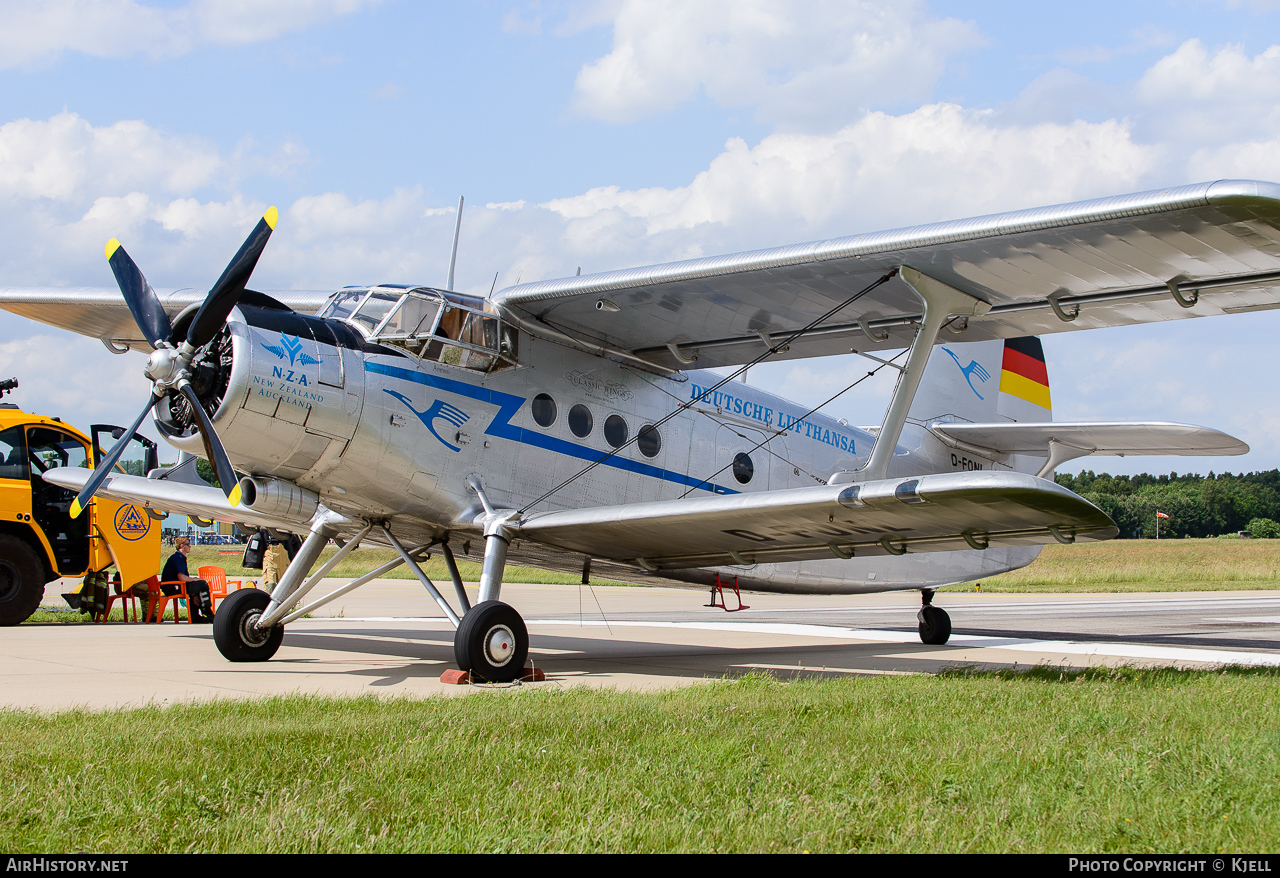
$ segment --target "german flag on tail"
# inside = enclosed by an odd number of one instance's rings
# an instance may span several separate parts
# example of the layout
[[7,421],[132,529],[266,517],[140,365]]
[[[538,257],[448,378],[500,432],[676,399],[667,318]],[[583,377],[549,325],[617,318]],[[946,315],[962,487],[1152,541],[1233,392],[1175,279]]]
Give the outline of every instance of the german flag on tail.
[[1046,364],[1041,342],[1038,337],[1006,338],[1003,359],[1000,386],[1000,391],[1047,410],[1052,409]]

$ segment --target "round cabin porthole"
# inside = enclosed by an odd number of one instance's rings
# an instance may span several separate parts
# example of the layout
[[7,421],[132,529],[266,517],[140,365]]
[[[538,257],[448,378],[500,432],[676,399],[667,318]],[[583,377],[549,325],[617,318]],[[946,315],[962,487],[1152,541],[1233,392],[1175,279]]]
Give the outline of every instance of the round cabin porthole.
[[643,455],[650,458],[655,457],[661,450],[661,437],[657,428],[651,425],[645,425],[640,428],[637,439],[637,446]]
[[749,455],[745,453],[738,453],[734,458],[732,468],[733,474],[736,480],[742,484],[746,484],[750,482],[754,474],[754,465]]
[[575,404],[568,413],[568,424],[572,433],[579,438],[586,438],[593,430],[593,417],[589,408],[582,404]]
[[557,413],[557,407],[552,397],[544,393],[534,397],[531,403],[531,413],[534,420],[539,426],[550,427],[555,421]]
[[621,416],[614,414],[607,418],[604,425],[604,434],[606,440],[612,447],[616,448],[624,444],[628,438],[628,426],[626,422]]

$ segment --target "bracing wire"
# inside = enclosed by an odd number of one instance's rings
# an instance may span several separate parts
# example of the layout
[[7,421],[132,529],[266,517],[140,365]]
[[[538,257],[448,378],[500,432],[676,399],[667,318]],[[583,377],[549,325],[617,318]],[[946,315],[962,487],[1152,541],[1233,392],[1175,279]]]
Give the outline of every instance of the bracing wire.
[[[888,361],[866,373],[826,400],[799,417],[797,421],[803,421],[863,382],[869,379],[908,352],[904,349]],[[710,482],[733,465],[732,460],[704,479],[697,485],[691,487],[681,495],[681,499]],[[765,446],[778,436],[769,436],[757,443],[747,451],[748,454]],[[795,466],[795,464],[785,458],[766,448],[769,453]],[[806,472],[810,477],[817,478],[813,474]]]
[[[898,274],[898,268],[894,268],[778,343],[768,348],[765,352],[722,379],[697,397],[683,402],[674,410],[651,425],[655,429],[666,423],[696,403],[703,401],[720,388],[736,379],[750,368],[781,351],[822,324],[836,314]],[[574,482],[639,440],[641,433],[637,430],[637,434],[561,482],[518,511],[523,514]]]

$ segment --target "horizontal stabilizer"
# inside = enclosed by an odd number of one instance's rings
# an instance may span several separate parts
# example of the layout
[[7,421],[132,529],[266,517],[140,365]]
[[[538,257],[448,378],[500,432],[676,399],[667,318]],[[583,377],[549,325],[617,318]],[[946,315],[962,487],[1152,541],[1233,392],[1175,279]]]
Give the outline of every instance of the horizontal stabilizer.
[[[202,519],[295,531],[307,523],[254,512],[243,504],[233,507],[220,489],[212,486],[198,486],[180,482],[126,475],[113,475],[104,482],[94,495],[148,509],[191,516]],[[92,470],[76,467],[50,469],[42,475],[45,481],[63,488],[79,492],[92,474]]]
[[519,536],[566,551],[631,563],[648,570],[720,566],[1046,544],[1056,541],[1098,541],[1112,538],[1119,532],[1109,516],[1082,498],[1051,482],[1021,473],[987,471],[943,474],[871,482],[571,510],[532,515],[519,524]]
[[978,424],[962,423],[931,424],[930,429],[936,434],[972,447],[998,454],[1019,454],[1048,455],[1051,441],[1070,446],[1083,454],[1119,456],[1137,455],[1229,456],[1246,454],[1250,449],[1247,444],[1223,432],[1205,427],[1165,422],[1079,422],[1015,423],[1007,422]]

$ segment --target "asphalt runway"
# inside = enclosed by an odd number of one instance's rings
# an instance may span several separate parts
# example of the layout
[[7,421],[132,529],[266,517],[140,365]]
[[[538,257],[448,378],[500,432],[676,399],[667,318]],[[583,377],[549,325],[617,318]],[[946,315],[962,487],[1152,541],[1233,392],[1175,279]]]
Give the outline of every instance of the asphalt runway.
[[[915,627],[919,593],[837,597],[743,595],[750,609],[733,613],[707,607],[707,592],[654,588],[507,585],[502,597],[523,613],[531,634],[531,658],[548,676],[543,686],[591,685],[635,689],[663,688],[762,670],[781,677],[932,673],[954,666],[992,667],[1129,665],[1191,667],[1280,666],[1280,591],[1071,595],[939,593],[935,602],[950,612],[955,632],[946,647],[921,645]],[[483,688],[442,685],[438,676],[453,665],[452,628],[416,581],[380,579],[338,600],[315,617],[290,624],[277,657],[263,664],[229,664],[217,653],[208,626],[109,624],[29,624],[0,630],[0,705],[26,709],[108,708],[294,693],[407,696],[468,693]],[[48,606],[61,604],[57,582],[46,591]]]

